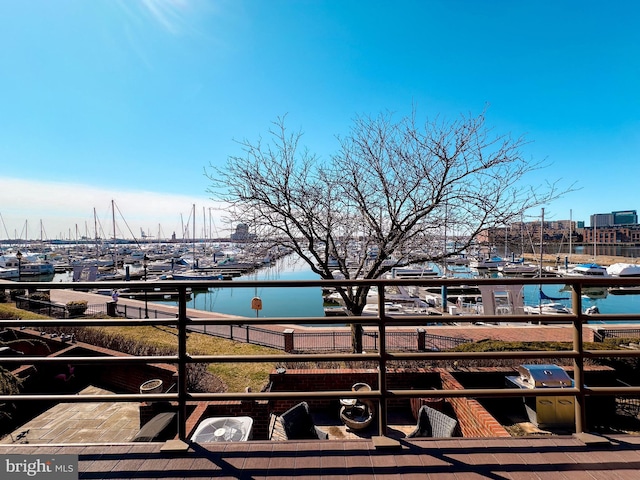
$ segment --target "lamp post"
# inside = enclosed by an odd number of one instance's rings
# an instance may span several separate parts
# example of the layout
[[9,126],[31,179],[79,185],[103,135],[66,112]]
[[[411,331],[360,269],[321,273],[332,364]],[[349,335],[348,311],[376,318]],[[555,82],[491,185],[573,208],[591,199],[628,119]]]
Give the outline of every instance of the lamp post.
[[21,261],[23,257],[23,255],[18,249],[18,251],[15,256],[18,262],[18,281],[22,280],[21,279]]
[[[149,257],[145,254],[142,261],[144,272],[144,280],[146,283],[147,279],[147,270],[149,259]],[[145,307],[145,319],[148,319],[148,302],[147,291],[146,286],[144,291]]]

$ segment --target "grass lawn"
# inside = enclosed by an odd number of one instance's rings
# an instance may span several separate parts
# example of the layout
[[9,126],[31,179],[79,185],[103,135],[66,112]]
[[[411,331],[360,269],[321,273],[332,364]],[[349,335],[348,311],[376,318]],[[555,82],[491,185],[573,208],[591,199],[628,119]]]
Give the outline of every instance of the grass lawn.
[[[220,363],[209,365],[208,371],[222,380],[227,386],[229,392],[243,392],[247,386],[254,391],[260,391],[268,381],[268,375],[276,366],[272,363]],[[250,344],[242,343],[198,333],[189,333],[187,347],[189,353],[195,355],[273,355],[282,353],[282,351]],[[89,327],[90,329],[99,331],[106,336],[117,337],[124,343],[136,342],[156,347],[167,348],[177,352],[177,337],[175,329],[167,327],[149,327]],[[49,318],[25,310],[17,309],[13,303],[0,304],[0,318],[44,319]]]

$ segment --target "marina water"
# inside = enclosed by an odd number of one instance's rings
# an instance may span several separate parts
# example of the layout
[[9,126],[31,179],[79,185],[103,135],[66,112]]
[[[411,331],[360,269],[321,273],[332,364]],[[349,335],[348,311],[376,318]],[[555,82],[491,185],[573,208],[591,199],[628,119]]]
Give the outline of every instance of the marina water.
[[[320,287],[296,288],[292,295],[292,289],[270,287],[248,288],[226,288],[218,287],[194,293],[188,303],[188,308],[246,317],[255,317],[257,312],[251,309],[251,300],[255,297],[261,297],[263,309],[257,314],[261,317],[320,317],[324,316],[322,291]],[[293,254],[281,258],[272,264],[261,268],[247,275],[242,276],[241,280],[316,280],[320,277],[301,259]],[[582,300],[583,310],[595,305],[601,313],[640,314],[640,295],[618,295],[608,294],[603,298],[584,296]],[[571,292],[564,289],[565,286],[559,278],[559,284],[545,285],[541,288],[548,297],[565,298],[559,302],[571,308]],[[523,293],[525,305],[538,305],[540,286],[526,285]],[[467,268],[458,268],[447,272],[447,276],[473,278],[474,273]],[[56,275],[55,281],[70,281],[67,275]],[[153,300],[162,303],[177,305],[175,300]],[[596,320],[588,323],[598,323]]]
[[[322,291],[320,287],[306,288],[296,288],[292,295],[292,289],[268,287],[252,288],[230,288],[218,287],[202,292],[195,292],[186,307],[206,311],[249,317],[256,317],[256,311],[251,309],[251,302],[254,297],[261,297],[263,309],[259,312],[259,317],[320,317],[324,316]],[[294,254],[280,258],[272,264],[259,269],[250,274],[242,276],[241,280],[316,280],[321,278],[312,271],[308,264]],[[162,303],[177,305],[176,301],[163,301]]]
[[[262,287],[257,289],[251,288],[211,288],[205,292],[195,292],[187,307],[201,310],[248,317],[257,315],[251,308],[251,299],[257,296],[262,299],[263,308],[259,313],[259,317],[320,317],[324,316],[322,291],[320,287],[304,288],[297,288],[294,295],[291,289]],[[303,260],[293,255],[281,258],[273,264],[242,277],[243,280],[315,280],[320,279]],[[613,313],[640,314],[640,295],[617,295],[607,294],[605,298],[582,297],[583,309],[596,305],[601,313]],[[563,283],[544,285],[542,289],[549,297],[564,298],[558,302],[571,308],[571,292],[566,290]],[[536,285],[526,285],[523,293],[525,305],[538,305],[540,287]],[[449,276],[473,278],[473,271],[459,268],[448,272]],[[165,303],[177,304],[174,300]]]

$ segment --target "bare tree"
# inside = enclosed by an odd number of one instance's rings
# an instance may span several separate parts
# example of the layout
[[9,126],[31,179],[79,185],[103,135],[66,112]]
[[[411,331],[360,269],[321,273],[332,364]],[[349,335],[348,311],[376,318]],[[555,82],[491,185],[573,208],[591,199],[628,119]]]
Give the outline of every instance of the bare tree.
[[[228,203],[235,220],[252,224],[259,237],[292,249],[322,278],[376,278],[407,260],[415,263],[441,261],[444,257],[466,250],[481,231],[519,219],[525,210],[544,204],[559,196],[555,182],[533,187],[525,184],[527,175],[544,165],[523,159],[521,151],[526,139],[494,134],[485,125],[484,113],[477,117],[465,116],[450,122],[437,120],[418,124],[415,113],[396,122],[391,114],[356,118],[349,134],[339,139],[339,151],[329,159],[322,160],[300,145],[302,132],[288,132],[284,118],[277,118],[269,132],[268,141],[241,141],[242,155],[229,157],[223,168],[212,165],[206,174],[212,183],[209,192],[218,200]],[[368,288],[339,289],[347,310],[354,315],[360,315],[365,305]],[[361,351],[361,329],[355,328],[354,351]],[[443,240],[445,235],[454,242],[455,248],[446,249]]]

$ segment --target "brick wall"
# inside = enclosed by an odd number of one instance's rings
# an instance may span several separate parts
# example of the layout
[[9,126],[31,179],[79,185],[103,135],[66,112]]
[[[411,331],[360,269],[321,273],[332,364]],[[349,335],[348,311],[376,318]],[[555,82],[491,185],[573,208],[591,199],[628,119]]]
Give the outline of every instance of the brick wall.
[[[152,379],[159,379],[163,381],[163,391],[167,390],[175,381],[176,368],[172,365],[162,364],[130,364],[121,366],[75,365],[75,375],[78,380],[120,393],[139,393],[139,388],[142,383]],[[19,343],[20,348],[13,347],[22,351],[27,355],[72,356],[129,356],[123,353],[80,342],[75,343],[63,342],[58,337],[40,336],[38,332],[27,330],[14,332],[25,341]],[[57,373],[57,369],[64,367],[49,367],[39,366],[37,374],[30,379],[37,386],[42,376],[47,377]]]
[[[500,425],[476,399],[460,397],[462,398],[449,398],[448,401],[454,412],[459,423],[459,427],[463,437],[509,437],[510,435],[502,425]],[[464,388],[448,371],[440,369],[440,376],[442,383],[442,389],[449,390],[461,390]]]

